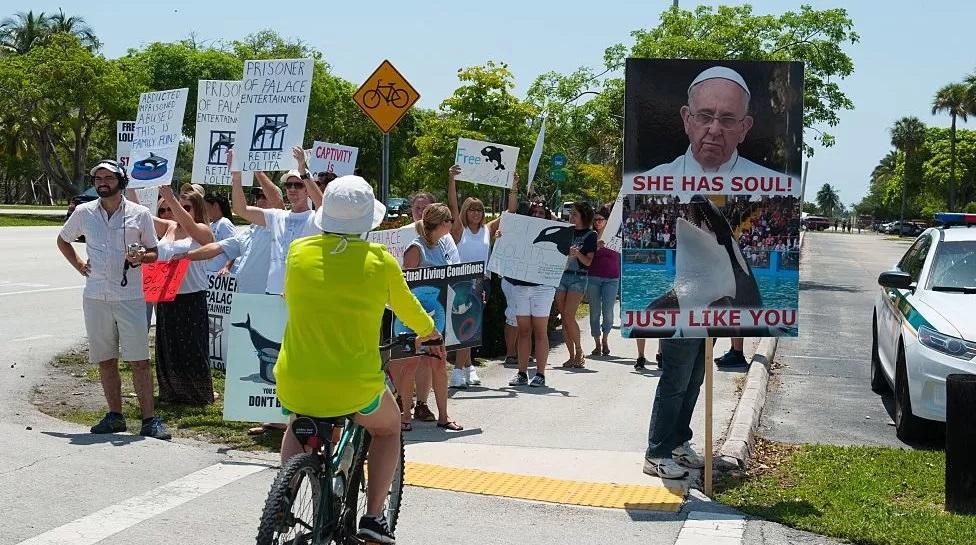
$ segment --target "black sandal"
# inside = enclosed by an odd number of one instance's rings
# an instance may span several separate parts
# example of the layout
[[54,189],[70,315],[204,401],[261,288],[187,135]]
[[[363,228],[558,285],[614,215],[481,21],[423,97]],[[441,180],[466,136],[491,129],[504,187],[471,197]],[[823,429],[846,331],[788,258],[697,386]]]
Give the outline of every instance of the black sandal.
[[464,428],[453,421],[448,421],[444,423],[437,423],[437,427],[445,429],[451,431],[462,431]]

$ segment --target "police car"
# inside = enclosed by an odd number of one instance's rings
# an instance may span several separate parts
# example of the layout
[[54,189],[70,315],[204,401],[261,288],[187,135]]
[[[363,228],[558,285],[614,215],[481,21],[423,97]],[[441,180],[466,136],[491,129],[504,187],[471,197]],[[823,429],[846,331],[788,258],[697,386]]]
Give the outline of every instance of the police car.
[[907,442],[925,436],[936,421],[945,422],[946,376],[958,373],[976,374],[976,214],[940,213],[934,217],[941,226],[928,229],[918,237],[892,271],[883,272],[878,279],[881,289],[874,307],[871,373],[871,388],[878,393],[894,392],[896,432],[899,438]]

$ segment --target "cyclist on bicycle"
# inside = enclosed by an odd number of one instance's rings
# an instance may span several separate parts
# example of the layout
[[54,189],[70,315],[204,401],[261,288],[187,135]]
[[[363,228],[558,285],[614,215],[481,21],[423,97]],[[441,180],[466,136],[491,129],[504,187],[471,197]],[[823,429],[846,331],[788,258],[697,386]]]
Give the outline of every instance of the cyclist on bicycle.
[[[350,415],[371,434],[368,462],[367,512],[359,523],[359,538],[386,544],[394,544],[394,536],[382,514],[400,456],[400,410],[391,392],[387,390],[378,345],[378,335],[385,306],[389,305],[401,321],[418,334],[418,342],[440,338],[433,321],[408,288],[396,259],[381,245],[361,240],[360,235],[378,226],[386,213],[385,206],[375,200],[371,186],[359,176],[342,176],[328,184],[314,222],[324,233],[293,241],[288,254],[285,278],[285,295],[288,305],[288,319],[275,370],[278,398],[291,413],[323,418]],[[303,449],[289,427],[282,440],[281,453],[282,464]],[[443,345],[426,348],[443,358]]]

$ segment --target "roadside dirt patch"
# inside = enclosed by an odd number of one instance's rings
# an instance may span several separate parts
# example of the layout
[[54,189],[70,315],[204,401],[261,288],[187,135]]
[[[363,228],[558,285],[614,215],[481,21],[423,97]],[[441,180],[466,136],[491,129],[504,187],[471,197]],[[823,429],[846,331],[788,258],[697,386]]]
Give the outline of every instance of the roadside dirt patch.
[[[44,378],[31,392],[30,400],[42,412],[60,419],[75,420],[69,416],[84,412],[104,411],[105,402],[100,383],[97,377],[97,369],[88,362],[87,348],[83,344],[57,356],[51,363]],[[125,381],[123,381],[123,396],[127,393]],[[127,391],[132,389],[130,380]]]

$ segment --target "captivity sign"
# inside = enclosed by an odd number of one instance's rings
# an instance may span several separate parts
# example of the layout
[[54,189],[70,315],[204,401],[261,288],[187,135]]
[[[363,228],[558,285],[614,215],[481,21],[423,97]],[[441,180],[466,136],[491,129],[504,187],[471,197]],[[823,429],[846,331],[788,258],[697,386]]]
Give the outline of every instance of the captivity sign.
[[322,173],[333,172],[336,176],[353,175],[358,155],[358,148],[316,141],[308,154],[308,166],[313,176]]
[[502,234],[496,241],[488,263],[488,270],[508,278],[550,286],[558,286],[565,268],[573,240],[573,228],[566,223],[503,212],[499,228]]
[[512,186],[513,175],[516,169],[520,148],[506,145],[480,141],[463,138],[459,138],[454,162],[462,168],[456,179],[486,185],[508,188]]
[[188,91],[187,87],[172,90],[142,93],[140,97],[129,156],[131,161],[129,189],[170,184],[173,178],[179,145],[182,135],[182,128]]
[[293,147],[303,145],[310,95],[313,64],[312,59],[289,59],[285,60],[249,60],[245,62],[244,73],[236,133],[239,140],[235,148],[233,170],[270,172],[294,169],[297,165],[291,151]]
[[618,198],[613,212],[622,211],[621,319],[623,335],[631,337],[736,337],[797,336],[798,332],[800,169],[802,158],[802,130],[803,64],[792,62],[713,61],[650,59],[626,59],[623,192],[628,198]]
[[[445,339],[445,348],[450,351],[480,346],[482,339],[485,280],[485,267],[483,261],[409,270],[403,271],[403,275],[411,291],[435,322],[435,326]],[[412,348],[404,351],[402,347],[396,347],[392,353],[392,358],[402,358],[414,355]],[[393,336],[410,331],[398,318],[393,321]]]
[[242,85],[241,81],[225,80],[199,80],[198,85],[196,128],[194,144],[192,179],[196,183],[212,185],[230,185],[231,177],[227,161],[227,151],[233,147],[239,122],[237,113],[239,109]]
[[234,296],[228,327],[229,344],[225,380],[223,419],[229,421],[264,422],[287,422],[277,396],[273,369],[278,357],[287,318],[287,311],[283,297],[241,293]]

